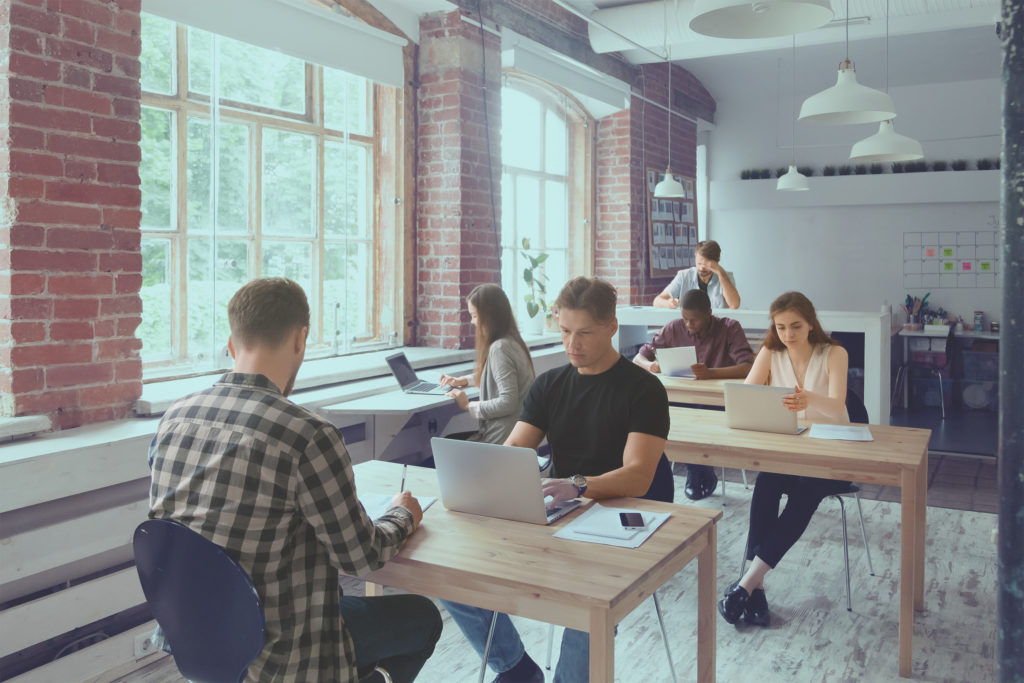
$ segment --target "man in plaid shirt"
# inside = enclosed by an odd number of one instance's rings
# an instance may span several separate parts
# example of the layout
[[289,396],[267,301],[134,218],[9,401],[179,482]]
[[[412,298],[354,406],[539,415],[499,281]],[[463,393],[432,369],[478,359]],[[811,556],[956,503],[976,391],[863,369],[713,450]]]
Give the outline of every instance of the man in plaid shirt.
[[309,324],[309,306],[301,286],[284,278],[264,278],[247,283],[232,298],[227,309],[232,333],[228,344],[236,365],[211,388],[180,400],[165,413],[150,448],[149,460],[152,472],[150,517],[178,520],[224,548],[247,570],[262,601],[266,618],[267,644],[250,667],[247,681],[358,681],[357,671],[379,661],[397,681],[412,681],[432,651],[441,631],[441,616],[432,602],[420,596],[406,595],[360,598],[339,595],[338,571],[361,576],[382,566],[397,553],[423,517],[420,505],[408,491],[396,495],[387,514],[371,522],[358,500],[350,458],[337,429],[311,412],[287,400],[304,357]]

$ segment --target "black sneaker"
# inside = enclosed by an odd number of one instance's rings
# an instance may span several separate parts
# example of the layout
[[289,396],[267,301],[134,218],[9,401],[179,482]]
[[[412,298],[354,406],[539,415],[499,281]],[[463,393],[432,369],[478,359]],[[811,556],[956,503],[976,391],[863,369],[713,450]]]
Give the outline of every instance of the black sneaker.
[[754,589],[749,598],[743,614],[743,618],[747,624],[762,627],[769,627],[771,620],[771,616],[766,598],[765,590],[761,589]]
[[544,683],[545,679],[544,672],[526,652],[520,660],[512,669],[501,673],[494,679],[492,683]]
[[739,621],[745,610],[750,597],[747,591],[742,587],[737,585],[730,590],[723,599],[718,602],[718,609],[720,613],[727,622],[731,624],[735,624]]

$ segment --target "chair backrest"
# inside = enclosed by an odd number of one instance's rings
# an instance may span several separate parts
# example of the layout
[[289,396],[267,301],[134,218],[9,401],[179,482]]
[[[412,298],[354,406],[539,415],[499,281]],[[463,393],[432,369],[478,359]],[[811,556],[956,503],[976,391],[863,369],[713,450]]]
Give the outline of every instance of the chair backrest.
[[868,424],[869,418],[866,409],[862,400],[853,389],[848,387],[846,397],[845,403],[849,418],[851,423],[857,423]]
[[265,645],[265,619],[260,599],[246,571],[221,547],[184,525],[170,520],[148,520],[137,526],[133,541],[136,568],[148,603],[154,616],[164,633],[181,674],[191,681],[207,683],[236,683],[244,679],[249,666]]

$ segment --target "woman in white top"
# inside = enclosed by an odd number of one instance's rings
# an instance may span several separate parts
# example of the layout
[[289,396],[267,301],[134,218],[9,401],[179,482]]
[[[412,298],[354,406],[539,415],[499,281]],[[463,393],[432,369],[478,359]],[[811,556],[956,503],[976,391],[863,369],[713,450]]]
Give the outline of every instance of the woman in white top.
[[[462,410],[467,410],[479,420],[479,430],[467,436],[469,440],[500,444],[504,442],[519,418],[523,402],[534,378],[534,370],[529,351],[519,332],[510,304],[503,290],[496,284],[483,284],[474,288],[465,301],[475,328],[476,365],[472,374],[460,377],[442,375],[440,384],[452,387],[447,395],[453,398]],[[480,388],[480,400],[471,402],[462,388],[473,384]]]
[[740,296],[735,286],[733,275],[725,270],[721,265],[721,247],[715,240],[705,240],[697,243],[695,250],[695,266],[678,272],[667,288],[655,298],[652,305],[656,307],[679,309],[683,294],[692,289],[699,289],[708,295],[713,308],[727,308],[737,309],[740,305]]
[[[771,326],[745,382],[793,388],[793,392],[782,397],[783,404],[801,418],[822,418],[831,422],[849,422],[845,404],[848,363],[848,353],[822,330],[811,302],[800,292],[789,292],[777,298],[770,306]],[[818,506],[825,497],[848,489],[849,482],[763,472],[758,475],[752,496],[746,558],[752,562],[739,581],[731,585],[719,605],[719,611],[728,622],[734,624],[742,617],[749,624],[767,626],[771,621],[764,588],[764,578],[801,536]],[[780,516],[779,505],[783,494],[787,495],[787,503]]]

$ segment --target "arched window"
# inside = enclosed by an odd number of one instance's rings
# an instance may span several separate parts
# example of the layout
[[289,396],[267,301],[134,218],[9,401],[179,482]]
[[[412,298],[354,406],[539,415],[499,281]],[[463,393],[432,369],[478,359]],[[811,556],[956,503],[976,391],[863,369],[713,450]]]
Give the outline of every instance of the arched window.
[[[505,73],[502,91],[502,286],[509,295],[522,329],[528,333],[541,330],[547,310],[540,310],[531,320],[529,301],[550,305],[568,278],[592,273],[592,257],[590,221],[592,209],[592,120],[568,94],[552,86],[521,74]],[[539,269],[545,292],[525,281],[524,271],[539,254],[547,255]],[[523,249],[523,239],[528,239],[530,249]]]

